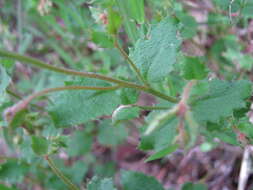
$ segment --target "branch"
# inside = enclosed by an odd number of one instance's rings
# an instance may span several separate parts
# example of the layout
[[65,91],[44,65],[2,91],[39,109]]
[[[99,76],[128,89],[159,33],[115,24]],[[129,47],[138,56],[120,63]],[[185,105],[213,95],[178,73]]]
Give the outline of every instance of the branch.
[[146,86],[139,85],[134,83],[125,81],[123,80],[115,79],[111,77],[106,76],[94,73],[86,72],[81,72],[69,69],[57,67],[43,62],[37,59],[31,57],[25,56],[7,51],[3,50],[0,50],[0,56],[9,58],[17,60],[21,62],[24,62],[28,64],[33,65],[38,67],[56,72],[65,74],[70,75],[82,77],[93,78],[102,80],[117,84],[123,87],[128,88],[132,88],[149,93],[166,100],[170,102],[174,103],[178,102],[177,98],[169,96],[168,96]]

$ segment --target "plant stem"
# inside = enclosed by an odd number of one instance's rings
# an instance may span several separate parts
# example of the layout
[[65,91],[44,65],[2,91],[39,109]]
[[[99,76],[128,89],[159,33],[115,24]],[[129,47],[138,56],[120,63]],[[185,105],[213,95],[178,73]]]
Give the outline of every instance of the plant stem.
[[153,95],[168,101],[173,103],[177,103],[179,100],[177,98],[170,96],[168,96],[162,93],[151,88],[150,88],[147,90],[145,91],[151,94],[153,94]]
[[56,72],[65,74],[70,75],[83,77],[99,79],[120,85],[122,87],[128,88],[132,88],[149,93],[166,100],[170,102],[174,103],[178,102],[177,98],[169,96],[168,96],[148,87],[140,85],[134,83],[121,80],[98,74],[87,72],[81,72],[69,69],[57,67],[49,64],[44,63],[44,62],[34,58],[7,51],[3,50],[0,50],[0,56],[18,60],[18,61],[27,63],[28,64],[36,66],[41,68],[50,70]]
[[133,107],[137,107],[144,110],[166,110],[169,108],[167,107],[153,106],[143,106],[134,104]]
[[[6,89],[6,92],[10,95],[19,100],[22,100],[22,97],[17,94],[9,89]],[[35,107],[36,107],[36,108],[41,110],[43,108],[35,104],[30,104]]]
[[117,39],[116,38],[115,36],[114,45],[118,50],[119,50],[121,54],[130,66],[135,72],[136,73],[139,80],[148,87],[149,85],[142,76],[139,70],[129,57],[122,47],[119,44]]
[[118,86],[102,87],[86,86],[66,86],[62,87],[58,87],[45,89],[41,91],[35,93],[28,97],[24,100],[22,101],[26,103],[26,105],[34,99],[34,98],[45,95],[46,94],[53,92],[55,92],[67,90],[103,90],[105,91],[110,90],[114,90],[120,87]]
[[6,119],[6,120],[10,122],[19,111],[24,110],[33,99],[44,95],[48,93],[60,91],[67,90],[103,90],[105,91],[110,90],[114,90],[120,87],[120,86],[101,87],[87,86],[65,86],[63,87],[49,88],[35,93],[29,96],[23,100],[14,105],[6,110],[4,114]]
[[45,159],[48,163],[53,172],[68,186],[70,190],[79,190],[79,188],[70,181],[56,166],[52,159],[48,156],[43,157],[45,158]]
[[8,89],[6,89],[6,92],[17,99],[21,99],[23,98],[14,92]]
[[0,50],[0,56],[10,58],[36,66],[41,68],[50,70],[56,72],[65,74],[70,75],[78,76],[82,77],[93,78],[102,80],[114,83],[121,85],[125,87],[140,89],[145,89],[145,87],[136,84],[121,80],[116,79],[106,76],[98,74],[87,72],[81,72],[69,69],[57,67],[49,64],[44,63],[44,62],[34,58],[28,56],[24,56],[19,54],[3,50]]

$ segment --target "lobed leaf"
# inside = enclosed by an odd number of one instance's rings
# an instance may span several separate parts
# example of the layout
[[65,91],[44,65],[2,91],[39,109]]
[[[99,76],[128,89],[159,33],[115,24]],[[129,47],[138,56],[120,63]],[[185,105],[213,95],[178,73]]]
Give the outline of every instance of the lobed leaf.
[[144,174],[138,172],[130,171],[123,171],[121,177],[121,182],[123,186],[124,190],[145,190],[164,190],[163,186],[153,177],[152,176],[148,176]]
[[[120,104],[120,99],[118,95],[117,95],[115,91],[102,91],[80,90],[75,91],[67,91],[60,93],[52,98],[52,102],[55,103],[48,108],[50,114],[54,122],[57,127],[65,127],[73,125],[81,124],[100,116],[104,115],[108,115],[112,114],[113,110]],[[108,84],[102,81],[86,79],[79,81],[73,81],[66,84],[69,85],[76,85],[97,86],[108,86]]]
[[142,39],[137,41],[133,50],[130,51],[130,57],[136,65],[145,79],[150,82],[155,82],[163,80],[169,73],[172,69],[174,62],[175,64],[176,58],[177,50],[180,44],[180,41],[177,35],[177,27],[170,18],[166,18],[155,26],[151,31],[149,39]]
[[200,122],[211,122],[216,123],[222,118],[227,117],[232,115],[234,110],[245,107],[245,99],[251,95],[251,86],[250,82],[244,80],[232,82],[230,82],[219,80],[214,80],[209,83],[209,90],[205,92],[203,96],[195,102],[192,106],[193,113],[195,118]]

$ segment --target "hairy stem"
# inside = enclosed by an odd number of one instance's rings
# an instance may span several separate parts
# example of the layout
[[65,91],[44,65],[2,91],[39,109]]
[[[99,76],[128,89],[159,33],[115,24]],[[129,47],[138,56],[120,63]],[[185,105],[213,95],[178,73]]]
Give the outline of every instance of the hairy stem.
[[70,75],[83,77],[92,78],[98,79],[114,83],[121,85],[125,87],[140,89],[145,89],[145,87],[140,85],[117,79],[116,79],[106,76],[94,73],[86,72],[81,72],[69,69],[57,67],[49,64],[44,63],[44,62],[34,58],[28,56],[24,56],[19,54],[3,50],[0,50],[0,56],[10,58],[17,60],[21,62],[25,62],[25,63],[45,69],[50,70],[56,72],[65,74]]
[[42,96],[49,93],[54,92],[68,90],[106,90],[104,91],[111,90],[115,90],[119,88],[119,86],[100,87],[90,86],[65,86],[63,87],[58,87],[45,89],[41,91],[35,93],[28,97],[27,99],[29,99],[29,102],[33,99],[37,97]]
[[144,79],[141,74],[139,70],[129,57],[122,47],[119,44],[115,36],[114,45],[118,50],[119,50],[121,54],[130,66],[135,72],[136,73],[138,78],[141,82],[147,86],[149,86],[147,82]]
[[40,96],[42,96],[49,93],[61,91],[66,90],[103,90],[105,91],[110,90],[114,90],[120,87],[120,86],[99,87],[89,86],[65,86],[63,87],[50,88],[37,92],[36,92],[33,94],[9,108],[5,110],[4,115],[5,119],[10,122],[19,111],[26,109],[26,108],[32,100]]
[[86,72],[81,72],[69,69],[57,67],[49,64],[44,63],[44,62],[34,58],[7,51],[3,50],[0,50],[0,56],[9,58],[17,60],[21,62],[24,62],[28,64],[36,66],[41,68],[50,70],[56,72],[65,74],[70,75],[84,77],[98,79],[106,81],[120,85],[122,87],[128,88],[132,88],[149,93],[166,100],[171,102],[174,103],[178,102],[177,98],[169,96],[168,96],[157,91],[146,86],[139,85],[134,83],[121,80],[112,78],[110,77],[94,73]]
[[45,160],[49,163],[48,164],[54,173],[67,185],[70,190],[78,190],[80,189],[69,180],[71,179],[69,179],[58,169],[53,161],[49,156],[45,156]]

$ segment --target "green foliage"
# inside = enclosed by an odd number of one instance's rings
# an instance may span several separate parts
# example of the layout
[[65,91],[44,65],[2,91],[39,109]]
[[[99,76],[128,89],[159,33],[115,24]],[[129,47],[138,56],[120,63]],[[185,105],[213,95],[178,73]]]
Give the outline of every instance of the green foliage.
[[121,24],[121,19],[119,13],[111,9],[109,9],[108,14],[108,23],[107,27],[108,33],[113,35],[117,34]]
[[24,178],[25,174],[29,171],[29,166],[22,162],[18,162],[17,160],[9,160],[4,163],[0,165],[0,177],[1,181],[8,181],[11,183],[21,183]]
[[[125,127],[125,126],[122,125],[118,126],[114,126],[112,125],[110,120],[104,120],[106,121],[101,121],[103,122],[99,125],[98,142],[102,144],[102,145],[109,146],[116,146],[122,143],[127,136],[127,131]],[[114,138],[111,138],[111,136],[114,136]]]
[[122,172],[121,181],[122,185],[125,190],[140,190],[144,189],[149,190],[155,190],[153,189],[160,190],[164,190],[161,184],[153,177],[144,175],[144,174],[136,172],[130,171],[124,171]]
[[[245,0],[210,0],[211,6],[199,11],[188,7],[198,6],[198,1],[188,5],[186,1],[164,0],[83,0],[67,1],[49,0],[45,1],[29,0],[19,1],[15,4],[5,0],[0,12],[0,139],[5,141],[8,151],[4,151],[0,169],[0,189],[14,190],[22,184],[25,189],[66,189],[66,185],[76,190],[75,185],[84,187],[88,190],[164,190],[163,186],[154,178],[134,171],[121,171],[120,184],[114,185],[113,176],[119,173],[121,156],[128,153],[129,144],[138,144],[139,151],[150,151],[151,155],[146,157],[146,162],[161,159],[180,149],[187,149],[198,145],[202,151],[209,151],[221,142],[243,147],[253,143],[251,94],[252,90],[251,73],[253,66],[251,31],[253,2]],[[206,186],[202,184],[187,183],[176,187],[185,190],[207,190]],[[38,68],[25,67],[23,63],[29,64]],[[195,143],[200,135],[201,145]],[[112,178],[100,179],[95,176]],[[16,50],[17,54],[6,50]],[[50,160],[52,156],[55,163]]]
[[[75,125],[87,122],[87,121],[95,119],[97,117],[107,114],[112,114],[113,111],[120,102],[120,100],[115,91],[100,92],[88,91],[84,91],[81,90],[77,91],[67,91],[56,95],[53,99],[53,105],[49,107],[49,111],[54,121],[56,126],[61,127],[66,127],[70,125]],[[79,81],[68,82],[67,85],[73,85],[94,86],[104,86],[109,84],[96,80],[90,80],[86,79]]]
[[229,82],[217,80],[213,80],[207,85],[209,86],[208,91],[202,94],[198,100],[193,104],[193,109],[194,117],[200,122],[218,122],[222,118],[229,117],[227,116],[232,116],[234,110],[242,108],[246,106],[245,99],[249,97],[251,93],[251,86],[250,82],[246,81],[241,81]]
[[107,178],[100,180],[96,177],[95,177],[89,182],[88,186],[88,190],[117,190],[114,187],[113,183],[111,179],[105,179]]
[[177,133],[176,130],[178,121],[175,119],[171,121],[167,121],[164,123],[162,123],[160,129],[157,130],[150,135],[148,136],[143,136],[140,143],[139,148],[142,150],[150,150],[154,149],[156,151],[166,151],[163,149],[166,149],[172,145]]
[[134,49],[132,49],[130,53],[130,57],[139,69],[141,73],[147,81],[151,82],[155,82],[163,80],[172,70],[175,62],[176,61],[177,49],[180,44],[180,41],[177,36],[177,28],[175,24],[170,18],[166,18],[155,26],[153,28],[148,36],[144,39],[138,40],[135,45]]
[[207,190],[207,187],[203,184],[194,184],[189,182],[189,183],[184,184],[182,188],[182,190]]
[[3,190],[18,190],[15,188],[11,188],[4,185],[0,184],[0,189]]
[[85,130],[80,130],[82,131],[76,130],[78,131],[74,132],[68,140],[67,144],[67,148],[66,150],[69,156],[75,156],[82,155],[90,151],[92,143],[92,137],[89,132],[88,132]]
[[175,151],[177,150],[178,146],[176,143],[175,145],[171,145],[166,148],[164,148],[164,149],[157,152],[149,157],[145,160],[146,162],[156,160],[164,157],[169,154],[170,154]]
[[182,70],[182,74],[185,79],[190,80],[194,79],[199,80],[204,79],[207,75],[207,70],[204,64],[200,59],[201,58],[191,57],[185,57]]
[[48,153],[48,146],[49,148],[48,140],[42,137],[32,136],[32,142],[31,146],[34,152],[35,153],[40,156],[43,155],[44,155]]

